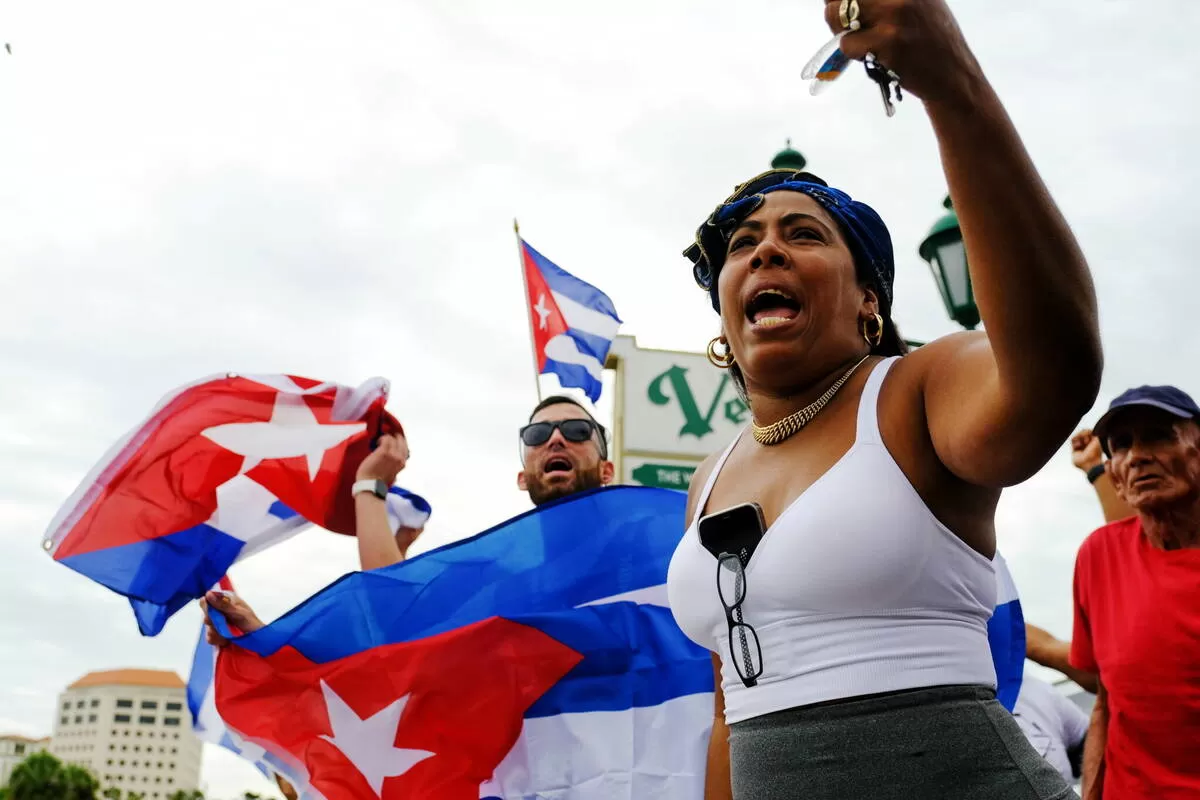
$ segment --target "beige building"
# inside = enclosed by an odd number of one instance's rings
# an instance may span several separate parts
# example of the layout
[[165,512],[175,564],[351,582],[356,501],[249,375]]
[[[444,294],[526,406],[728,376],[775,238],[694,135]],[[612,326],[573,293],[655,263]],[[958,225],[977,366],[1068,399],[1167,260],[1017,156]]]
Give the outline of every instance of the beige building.
[[34,739],[18,735],[0,735],[0,787],[7,785],[12,769],[29,755],[48,748],[50,742],[50,738]]
[[64,762],[81,765],[96,775],[102,788],[114,787],[143,793],[147,800],[164,800],[177,791],[198,788],[202,743],[192,732],[184,683],[174,671],[123,669],[90,673],[72,684],[59,696],[50,751]]

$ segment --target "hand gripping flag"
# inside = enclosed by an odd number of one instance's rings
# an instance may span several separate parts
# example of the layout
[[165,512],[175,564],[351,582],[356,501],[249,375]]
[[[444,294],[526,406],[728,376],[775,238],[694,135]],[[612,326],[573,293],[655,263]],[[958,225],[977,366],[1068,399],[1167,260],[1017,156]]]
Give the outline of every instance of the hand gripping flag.
[[[349,489],[357,466],[380,434],[401,432],[400,424],[383,409],[388,386],[381,378],[354,388],[286,375],[219,375],[181,387],[164,397],[146,420],[117,442],[92,470],[52,520],[43,543],[54,559],[131,600],[141,633],[155,636],[175,611],[202,595],[237,561],[288,538],[311,522],[341,534],[354,534],[354,505]],[[388,506],[392,526],[420,527],[429,514],[429,504],[419,497],[394,487]]]
[[683,532],[685,495],[670,490],[625,486],[580,493],[514,518],[484,533],[386,568],[345,576],[273,623],[216,652],[201,639],[188,689],[194,722],[271,773],[280,774],[306,798],[399,800],[555,797],[561,800],[693,800],[703,795],[704,765],[713,707],[711,655],[683,636],[666,605],[665,578],[671,555]]
[[608,296],[595,287],[575,277],[548,260],[520,238],[521,249],[538,374],[555,374],[562,386],[582,389],[594,404],[602,390],[602,373],[609,349],[621,323],[614,306]]

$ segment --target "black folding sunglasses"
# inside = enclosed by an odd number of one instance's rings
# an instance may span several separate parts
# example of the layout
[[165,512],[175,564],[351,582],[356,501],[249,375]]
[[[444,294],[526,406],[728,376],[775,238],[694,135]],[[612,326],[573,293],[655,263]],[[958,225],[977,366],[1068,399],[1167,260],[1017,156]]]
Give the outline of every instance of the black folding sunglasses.
[[592,438],[594,432],[598,432],[602,458],[607,456],[607,447],[602,426],[589,419],[564,419],[566,420],[542,421],[528,424],[520,429],[520,437],[523,444],[529,447],[535,447],[545,444],[551,437],[556,429],[560,431],[564,439],[570,442],[579,443],[585,442]]

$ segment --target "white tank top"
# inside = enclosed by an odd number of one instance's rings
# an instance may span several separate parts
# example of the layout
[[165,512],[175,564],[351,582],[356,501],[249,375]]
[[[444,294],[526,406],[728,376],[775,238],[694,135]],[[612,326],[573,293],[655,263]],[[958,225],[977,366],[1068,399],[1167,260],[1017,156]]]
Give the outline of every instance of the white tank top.
[[667,578],[669,605],[678,624],[690,639],[720,655],[727,724],[812,703],[870,694],[946,684],[997,685],[986,626],[996,603],[997,585],[993,564],[936,520],[881,441],[877,417],[879,389],[894,359],[888,359],[875,366],[863,389],[858,410],[856,440],[844,456],[785,509],[766,532],[747,565],[743,621],[755,628],[761,645],[763,671],[756,686],[746,688],[730,659],[727,621],[717,590],[717,561],[699,542],[696,525],[719,473],[740,436],[723,452],[700,495],[695,516],[672,557]]

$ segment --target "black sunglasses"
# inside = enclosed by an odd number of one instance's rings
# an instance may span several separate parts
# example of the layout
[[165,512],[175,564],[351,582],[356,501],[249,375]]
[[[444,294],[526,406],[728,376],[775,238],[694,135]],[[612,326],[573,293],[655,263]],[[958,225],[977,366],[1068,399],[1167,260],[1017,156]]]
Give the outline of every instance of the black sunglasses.
[[599,438],[601,454],[606,457],[607,449],[604,437],[603,428],[593,421],[586,419],[567,419],[565,420],[545,421],[530,423],[520,429],[520,437],[523,444],[529,447],[535,447],[545,444],[551,437],[556,429],[560,431],[564,439],[570,442],[579,443],[585,442],[592,438],[594,432],[599,432]]

